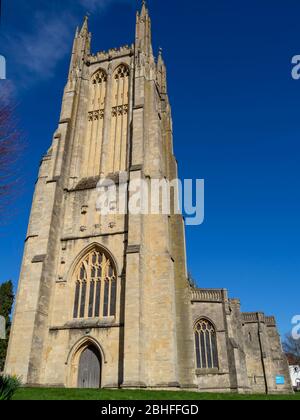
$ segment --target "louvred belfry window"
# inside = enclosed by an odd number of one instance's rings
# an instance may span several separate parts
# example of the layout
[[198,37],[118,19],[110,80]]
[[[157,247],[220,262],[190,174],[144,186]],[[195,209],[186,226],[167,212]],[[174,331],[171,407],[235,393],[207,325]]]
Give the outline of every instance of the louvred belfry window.
[[99,249],[94,249],[81,261],[75,272],[75,292],[73,318],[101,318],[112,317],[116,315],[117,281],[117,275],[114,263],[110,257],[104,252]]
[[122,64],[113,72],[112,89],[112,102],[111,125],[111,133],[110,154],[111,158],[110,165],[110,172],[113,173],[126,170],[127,150],[128,127],[129,87],[129,80],[130,72],[128,66]]
[[107,75],[104,70],[100,69],[91,78],[89,89],[89,97],[87,121],[87,127],[85,149],[85,153],[83,169],[83,177],[89,177],[98,176],[100,173],[100,165],[102,148],[104,124],[105,103],[107,92]]

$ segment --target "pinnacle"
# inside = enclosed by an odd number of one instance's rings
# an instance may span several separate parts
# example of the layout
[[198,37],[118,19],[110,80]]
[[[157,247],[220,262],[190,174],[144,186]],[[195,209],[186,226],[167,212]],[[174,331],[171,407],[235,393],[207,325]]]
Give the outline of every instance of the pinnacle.
[[88,32],[88,22],[89,16],[87,13],[84,18],[84,22],[82,27],[81,29],[81,33],[86,32]]
[[146,0],[143,0],[142,3],[142,10],[141,15],[146,15],[148,11],[147,9],[147,5]]

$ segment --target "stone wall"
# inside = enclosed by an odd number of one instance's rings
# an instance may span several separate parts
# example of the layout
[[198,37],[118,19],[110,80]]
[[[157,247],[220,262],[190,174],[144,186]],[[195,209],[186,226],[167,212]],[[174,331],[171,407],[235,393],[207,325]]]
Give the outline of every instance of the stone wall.
[[[276,326],[276,322],[274,317],[267,317],[262,313],[242,313],[243,326],[242,329],[244,337],[244,346],[246,355],[247,369],[249,381],[251,388],[254,393],[287,393],[291,392],[291,384],[287,360],[283,352],[279,335]],[[285,385],[276,384],[276,376],[283,376],[285,380]]]

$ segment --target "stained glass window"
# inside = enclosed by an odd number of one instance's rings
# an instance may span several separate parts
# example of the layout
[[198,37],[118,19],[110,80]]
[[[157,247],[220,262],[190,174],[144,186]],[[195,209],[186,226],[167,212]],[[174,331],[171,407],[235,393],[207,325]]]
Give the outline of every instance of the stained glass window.
[[196,364],[198,369],[216,369],[219,367],[218,360],[217,345],[216,332],[214,327],[211,322],[205,319],[201,319],[196,324],[194,333],[195,337]]
[[82,260],[75,272],[75,278],[76,282],[74,303],[73,318],[78,318],[111,317],[116,315],[117,281],[117,276],[114,263],[110,257],[104,252],[98,249],[94,249]]

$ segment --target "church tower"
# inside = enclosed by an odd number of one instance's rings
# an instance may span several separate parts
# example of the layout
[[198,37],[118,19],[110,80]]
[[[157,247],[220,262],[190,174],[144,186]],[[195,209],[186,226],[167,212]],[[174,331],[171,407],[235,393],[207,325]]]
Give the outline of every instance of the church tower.
[[[157,59],[153,52],[151,37],[151,22],[145,1],[136,16],[136,35],[134,44],[95,54],[91,54],[91,38],[86,17],[81,28],[76,30],[67,82],[64,90],[60,118],[49,150],[42,160],[36,185],[25,246],[16,304],[6,363],[5,373],[20,376],[26,385],[90,388],[119,388],[192,389],[207,392],[254,392],[283,393],[292,392],[287,361],[283,354],[275,319],[260,312],[242,313],[239,299],[230,299],[226,289],[198,289],[189,283],[186,266],[184,224],[182,215],[172,209],[170,214],[130,211],[130,201],[135,198],[136,190],[130,187],[141,181],[148,186],[153,180],[174,182],[178,177],[176,160],[174,156],[171,109],[168,97],[166,67],[160,50]],[[120,206],[120,194],[107,200],[110,211],[104,212],[99,201],[100,190],[110,190],[108,180],[113,181],[118,194],[123,191],[126,197],[123,211],[112,211]]]
[[141,179],[148,183],[153,179],[177,179],[177,166],[173,151],[171,111],[167,93],[166,68],[160,51],[157,60],[154,56],[151,38],[151,22],[145,0],[136,17],[136,34],[134,44],[93,55],[87,17],[81,29],[76,31],[67,83],[64,91],[60,119],[49,150],[42,160],[35,191],[25,247],[16,306],[5,372],[20,375],[25,384],[76,387],[173,388],[190,385],[193,381],[194,359],[194,348],[189,296],[190,290],[187,279],[185,256],[184,228],[182,216],[134,214],[102,215],[96,209],[98,181],[107,177],[117,182],[119,188],[127,188],[130,181]]

